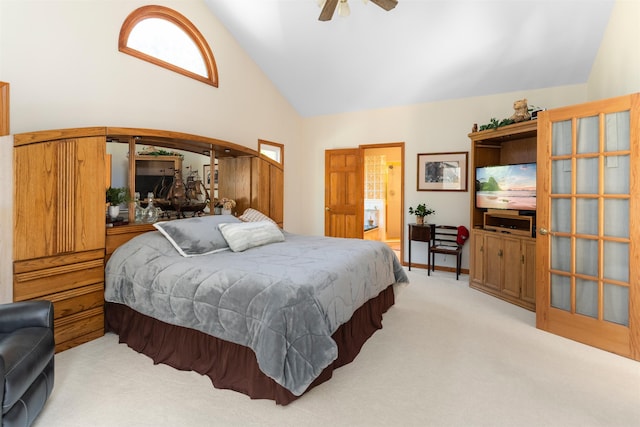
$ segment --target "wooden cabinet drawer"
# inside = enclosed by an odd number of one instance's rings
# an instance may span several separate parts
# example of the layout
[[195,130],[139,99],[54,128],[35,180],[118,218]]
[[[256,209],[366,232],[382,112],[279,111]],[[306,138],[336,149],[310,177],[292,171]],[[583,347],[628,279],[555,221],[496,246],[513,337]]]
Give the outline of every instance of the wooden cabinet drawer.
[[106,247],[105,251],[107,261],[109,257],[115,250],[117,248],[131,239],[139,235],[147,232],[156,230],[152,224],[132,224],[128,225],[109,228],[106,229]]
[[93,309],[81,312],[55,320],[54,323],[56,353],[89,341],[104,335],[104,311],[103,307],[99,307]]
[[56,353],[97,338],[104,335],[104,282],[45,296],[40,298],[52,301],[54,305],[54,329],[56,348]]
[[102,258],[96,260],[84,262],[63,266],[15,274],[14,277],[14,301],[21,301],[38,298],[55,293],[69,290],[93,284],[104,282],[104,262]]
[[14,262],[14,301],[22,301],[36,299],[44,299],[54,302],[54,332],[57,352],[76,346],[104,335],[104,249],[84,252],[64,254],[56,256]]
[[103,282],[100,283],[79,288],[42,297],[54,303],[54,318],[57,319],[75,314],[84,311],[104,307],[104,285]]

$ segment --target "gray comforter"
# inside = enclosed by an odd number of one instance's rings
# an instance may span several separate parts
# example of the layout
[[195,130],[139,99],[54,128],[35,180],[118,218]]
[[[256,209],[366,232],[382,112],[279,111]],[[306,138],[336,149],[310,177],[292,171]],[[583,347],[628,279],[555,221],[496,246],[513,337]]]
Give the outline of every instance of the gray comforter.
[[287,233],[285,241],[254,248],[238,253],[227,251],[195,257],[182,257],[159,232],[149,232],[133,239],[116,250],[106,266],[105,299],[110,302],[125,304],[138,312],[171,324],[192,328],[222,339],[249,347],[255,352],[260,370],[296,395],[301,395],[315,378],[337,357],[337,347],[331,336],[339,326],[349,320],[355,310],[393,283],[409,282],[396,256],[385,243],[362,240],[304,236]]

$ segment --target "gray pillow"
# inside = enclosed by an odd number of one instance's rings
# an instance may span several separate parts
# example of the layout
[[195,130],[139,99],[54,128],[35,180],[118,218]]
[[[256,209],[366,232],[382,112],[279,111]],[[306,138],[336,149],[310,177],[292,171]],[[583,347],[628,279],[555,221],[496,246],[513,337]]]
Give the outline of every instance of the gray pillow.
[[220,224],[220,230],[232,251],[237,252],[243,251],[250,248],[267,244],[284,241],[284,235],[276,224],[270,221],[247,222]]
[[229,246],[220,231],[219,225],[225,223],[240,223],[242,222],[232,215],[208,215],[206,216],[153,223],[154,227],[162,233],[182,256],[186,257],[209,254],[230,249]]

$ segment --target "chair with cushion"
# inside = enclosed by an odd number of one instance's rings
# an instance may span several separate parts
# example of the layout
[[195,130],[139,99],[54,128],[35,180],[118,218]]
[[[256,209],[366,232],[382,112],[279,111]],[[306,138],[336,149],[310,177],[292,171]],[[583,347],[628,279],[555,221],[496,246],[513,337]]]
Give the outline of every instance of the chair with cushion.
[[430,266],[428,273],[435,270],[435,254],[452,255],[456,257],[456,281],[459,277],[461,268],[462,251],[464,244],[468,238],[469,232],[467,228],[463,226],[436,225],[433,240],[429,250]]
[[26,301],[0,305],[0,377],[2,381],[0,388],[0,400],[2,407],[0,414],[0,427],[30,426],[41,411],[51,393],[54,382],[54,358],[55,346],[53,330],[53,304],[48,301]]

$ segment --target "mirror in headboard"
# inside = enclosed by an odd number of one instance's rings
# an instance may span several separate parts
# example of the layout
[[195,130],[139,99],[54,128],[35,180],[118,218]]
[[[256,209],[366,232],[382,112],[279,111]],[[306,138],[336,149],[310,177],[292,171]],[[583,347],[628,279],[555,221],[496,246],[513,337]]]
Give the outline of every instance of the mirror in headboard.
[[209,211],[208,202],[211,196],[204,184],[203,173],[206,167],[210,167],[211,159],[208,150],[198,153],[169,146],[160,145],[159,141],[154,141],[150,144],[144,138],[134,137],[131,141],[114,138],[110,138],[107,144],[107,153],[111,155],[111,186],[129,188],[132,198],[138,196],[142,206],[146,206],[150,198],[154,199],[154,204],[162,208],[165,213],[165,218],[185,216],[187,212],[195,213]]
[[[257,207],[268,198],[269,190],[262,191],[264,186],[268,186],[268,179],[262,183],[263,176],[256,173],[259,169],[253,162],[260,160],[258,152],[249,148],[225,141],[179,132],[134,128],[113,128],[107,128],[107,141],[128,145],[128,150],[124,150],[126,154],[118,159],[114,158],[112,163],[113,183],[124,181],[128,183],[126,187],[133,189],[132,196],[136,192],[140,193],[140,200],[144,201],[149,193],[153,193],[154,200],[161,204],[165,197],[166,189],[176,182],[175,178],[176,172],[180,174],[184,183],[185,191],[190,189],[194,181],[202,182],[208,193],[208,198],[211,202],[218,197],[232,198],[237,201],[236,212],[240,212],[253,205]],[[128,176],[122,168],[115,168],[124,161],[128,166]],[[215,180],[218,171],[220,191],[218,192]],[[265,205],[262,210],[269,212],[269,205]],[[210,212],[213,206],[210,202],[207,207]]]
[[115,187],[125,188],[129,186],[129,169],[128,154],[129,148],[128,143],[121,143],[120,141],[108,139],[106,144],[107,162],[107,178],[106,187]]
[[209,189],[205,187],[203,176],[206,166],[211,166],[211,158],[208,151],[197,153],[172,147],[162,146],[156,143],[152,145],[147,143],[143,138],[133,138],[133,145],[113,142],[109,145],[115,145],[120,150],[114,149],[108,150],[114,153],[118,151],[118,155],[112,154],[112,185],[130,188],[132,198],[138,197],[143,207],[147,205],[149,199],[154,199],[154,206],[162,208],[165,218],[189,216],[199,212],[207,212],[209,208],[208,203],[211,197]]

